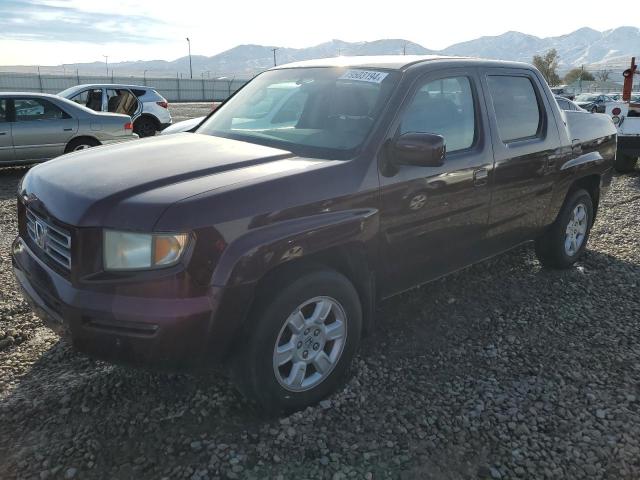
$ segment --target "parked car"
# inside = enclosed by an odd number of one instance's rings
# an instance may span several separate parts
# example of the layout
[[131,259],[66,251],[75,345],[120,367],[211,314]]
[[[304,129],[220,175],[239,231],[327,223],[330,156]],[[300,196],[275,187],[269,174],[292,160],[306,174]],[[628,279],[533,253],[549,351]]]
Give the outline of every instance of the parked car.
[[80,150],[99,145],[105,145],[127,141],[138,137],[133,132],[131,118],[127,115],[95,112],[58,96],[45,94],[16,92],[2,92],[0,96],[0,166],[48,160],[68,152]]
[[57,94],[96,111],[122,113],[131,116],[133,120],[134,132],[141,137],[146,137],[155,135],[157,131],[161,131],[172,123],[167,100],[150,87],[135,85],[105,84],[87,84],[71,87]]
[[576,96],[574,100],[577,105],[582,108],[592,113],[604,113],[606,108],[606,104],[613,102],[614,100],[610,97],[606,95],[602,94],[583,93]]
[[567,111],[577,111],[586,112],[588,111],[580,107],[574,102],[564,97],[555,94],[555,98],[560,108],[561,109]]
[[203,122],[206,117],[204,116],[189,119],[174,123],[163,130],[162,129],[161,135],[171,135],[171,134],[188,132],[190,133],[194,132],[199,125]]
[[566,85],[563,85],[559,86],[551,87],[551,91],[552,91],[554,95],[561,96],[570,100],[573,100],[575,96],[573,93],[573,91],[568,89]]
[[[334,57],[280,66],[258,75],[198,128],[195,135],[183,133],[69,155],[61,161],[37,166],[25,175],[18,193],[18,235],[12,249],[15,276],[38,314],[55,329],[70,337],[76,349],[106,360],[175,368],[223,364],[245,394],[270,411],[299,409],[331,394],[344,380],[363,333],[373,329],[375,305],[381,300],[532,240],[543,266],[567,269],[583,255],[599,203],[610,183],[616,144],[616,129],[608,116],[560,111],[540,73],[527,64],[445,57]],[[267,100],[276,85],[288,91],[284,102]]]
[[[191,133],[195,131],[199,125],[203,122],[206,116],[198,117],[177,122],[164,129],[161,133],[162,135],[166,135],[178,133],[187,132]],[[213,102],[211,112],[216,110],[220,106],[220,102]]]

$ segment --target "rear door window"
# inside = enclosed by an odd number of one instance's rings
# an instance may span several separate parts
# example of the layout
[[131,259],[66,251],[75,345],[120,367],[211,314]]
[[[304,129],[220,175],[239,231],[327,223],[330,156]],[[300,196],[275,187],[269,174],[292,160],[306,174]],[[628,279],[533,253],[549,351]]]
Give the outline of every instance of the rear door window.
[[108,112],[124,114],[132,116],[134,115],[138,107],[138,101],[135,95],[127,89],[106,89],[107,97],[107,110]]
[[17,98],[14,100],[15,116],[16,121],[54,120],[58,119],[69,118],[69,115],[49,101],[44,99],[29,98],[23,99]]
[[542,113],[533,83],[527,76],[490,75],[487,80],[494,108],[499,137],[505,143],[536,137],[540,134],[542,123]]

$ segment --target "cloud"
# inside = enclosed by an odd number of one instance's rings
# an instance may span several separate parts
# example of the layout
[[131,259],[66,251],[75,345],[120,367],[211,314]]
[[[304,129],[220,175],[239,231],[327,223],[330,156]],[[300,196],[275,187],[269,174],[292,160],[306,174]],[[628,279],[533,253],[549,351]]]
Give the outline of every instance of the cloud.
[[154,43],[165,39],[154,34],[153,30],[161,29],[167,25],[159,20],[138,15],[119,14],[114,12],[104,13],[88,11],[72,6],[68,0],[1,0],[0,5],[0,39],[43,41],[82,42],[101,44],[112,42],[125,43]]

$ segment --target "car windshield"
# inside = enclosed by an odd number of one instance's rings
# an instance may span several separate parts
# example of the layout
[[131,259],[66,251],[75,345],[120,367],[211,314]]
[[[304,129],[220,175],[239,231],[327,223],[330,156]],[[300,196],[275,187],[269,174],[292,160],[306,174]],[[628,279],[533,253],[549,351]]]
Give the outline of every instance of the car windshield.
[[597,95],[589,94],[581,94],[577,96],[575,100],[579,102],[591,102],[596,100],[597,99]]
[[336,159],[349,158],[364,141],[379,116],[396,82],[398,73],[380,70],[332,68],[292,68],[265,72],[254,79],[212,115],[196,132],[229,138],[281,148],[305,156]]

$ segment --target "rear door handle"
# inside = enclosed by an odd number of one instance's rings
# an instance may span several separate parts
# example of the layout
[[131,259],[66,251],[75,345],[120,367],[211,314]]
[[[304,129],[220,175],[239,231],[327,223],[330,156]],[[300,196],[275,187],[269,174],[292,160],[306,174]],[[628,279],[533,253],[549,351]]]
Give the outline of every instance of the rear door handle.
[[7,134],[7,132],[0,132],[0,136],[3,136]]
[[474,185],[478,186],[482,186],[487,184],[488,182],[488,171],[485,167],[477,170],[473,171],[473,175]]
[[67,131],[71,131],[74,129],[70,128],[65,128],[62,130]]

